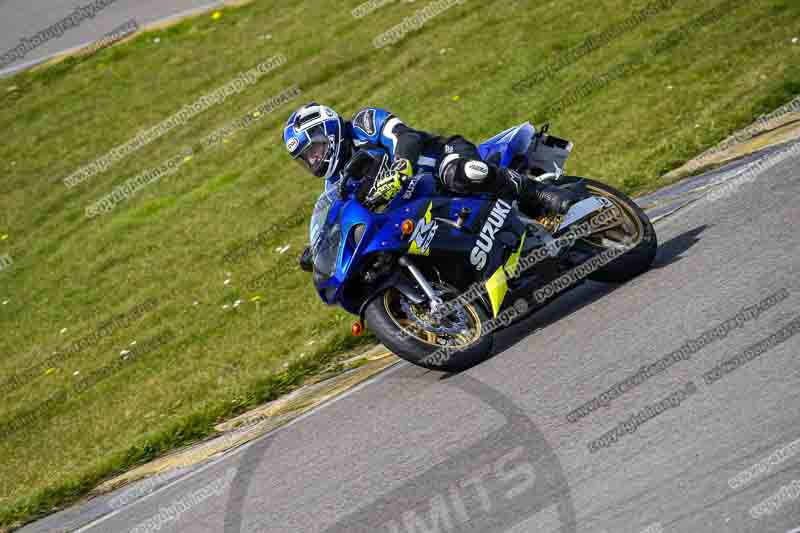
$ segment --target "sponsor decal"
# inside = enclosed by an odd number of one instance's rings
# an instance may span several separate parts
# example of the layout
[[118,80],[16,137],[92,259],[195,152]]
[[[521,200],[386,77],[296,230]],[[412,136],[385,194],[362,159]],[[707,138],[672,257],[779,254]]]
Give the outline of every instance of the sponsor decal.
[[376,133],[375,122],[375,109],[366,109],[358,113],[353,121],[353,125],[365,132],[368,136],[372,136]]
[[294,152],[298,146],[299,142],[297,138],[292,138],[288,141],[287,142],[286,147],[289,152]]
[[380,179],[384,177],[389,173],[391,169],[389,163],[389,158],[388,154],[384,154],[379,168],[375,182],[377,183]]
[[420,180],[420,175],[416,175],[412,177],[407,187],[406,191],[403,195],[403,199],[411,199],[417,185]]
[[511,210],[511,205],[502,200],[498,200],[490,213],[470,254],[470,263],[479,271],[484,268],[494,244],[496,234],[504,224],[507,217]]
[[417,221],[414,231],[410,237],[411,243],[409,249],[410,254],[429,256],[430,250],[430,246],[438,228],[438,222],[434,221],[431,213],[432,201],[428,206],[425,216]]

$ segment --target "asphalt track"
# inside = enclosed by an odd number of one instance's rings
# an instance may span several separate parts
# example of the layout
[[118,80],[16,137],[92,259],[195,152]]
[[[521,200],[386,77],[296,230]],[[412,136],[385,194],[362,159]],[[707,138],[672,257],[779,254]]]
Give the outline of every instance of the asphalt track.
[[[450,376],[401,364],[283,428],[163,484],[145,496],[113,511],[109,504],[112,493],[24,527],[21,532],[120,532],[137,531],[226,532],[458,532],[703,533],[721,532],[786,533],[800,526],[800,498],[785,490],[770,514],[753,519],[750,509],[800,478],[800,444],[743,485],[731,479],[800,437],[797,408],[800,391],[799,335],[789,338],[709,385],[702,374],[788,325],[800,312],[800,237],[796,229],[800,219],[800,143],[791,156],[717,201],[699,199],[655,224],[661,245],[653,270],[619,287],[588,283],[560,297],[554,304],[497,335],[496,356],[466,372]],[[570,422],[566,415],[640,369],[784,288],[788,297],[682,360],[579,420]],[[692,381],[698,390],[608,446],[592,452],[587,445],[633,415],[679,391]],[[702,178],[705,182],[729,178],[751,161],[777,157],[775,148]]]
[[[60,37],[51,40],[32,50],[22,58],[8,65],[0,67],[0,75],[11,73],[41,61],[63,51],[84,46],[103,37],[106,33],[133,19],[141,26],[170,17],[218,5],[223,2],[214,0],[115,0],[112,4],[95,14],[94,18],[86,19],[79,25],[69,29]],[[0,55],[16,47],[22,38],[31,38],[39,32],[58,22],[73,13],[76,7],[87,5],[93,0],[0,0]]]

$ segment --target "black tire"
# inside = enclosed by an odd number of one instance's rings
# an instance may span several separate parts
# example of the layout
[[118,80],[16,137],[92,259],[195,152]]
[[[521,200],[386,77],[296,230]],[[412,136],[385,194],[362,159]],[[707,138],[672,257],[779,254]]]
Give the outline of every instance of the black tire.
[[[403,331],[402,327],[390,316],[386,303],[386,291],[370,302],[365,311],[367,326],[387,348],[400,357],[416,365],[427,369],[448,372],[459,372],[467,369],[485,360],[490,353],[493,343],[493,335],[480,335],[469,347],[449,353],[440,352],[438,356],[432,354],[437,351],[437,347]],[[473,302],[471,305],[483,325],[489,318],[488,314],[481,302]]]
[[653,225],[642,209],[626,195],[612,187],[597,181],[585,178],[566,176],[558,180],[558,185],[578,182],[582,180],[587,192],[607,198],[625,211],[628,216],[638,220],[641,237],[637,245],[614,261],[587,276],[590,280],[607,283],[621,283],[629,280],[649,270],[656,256],[658,244],[656,235]]

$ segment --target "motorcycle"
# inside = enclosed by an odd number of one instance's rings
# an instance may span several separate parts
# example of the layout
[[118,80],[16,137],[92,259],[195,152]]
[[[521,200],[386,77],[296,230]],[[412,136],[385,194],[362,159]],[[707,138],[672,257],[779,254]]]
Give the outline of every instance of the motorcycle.
[[[388,171],[388,155],[377,149],[360,150],[345,168],[337,184],[327,184],[314,208],[310,223],[310,254],[315,288],[324,303],[339,306],[358,317],[351,328],[354,335],[363,334],[365,323],[382,343],[400,357],[425,368],[454,372],[464,370],[488,358],[499,319],[523,314],[518,302],[525,301],[524,315],[535,312],[565,290],[580,285],[581,279],[622,283],[648,270],[656,256],[657,240],[652,223],[638,205],[621,192],[596,180],[564,175],[562,170],[573,143],[548,134],[548,124],[539,131],[527,122],[498,134],[478,147],[482,160],[513,169],[529,178],[573,190],[582,197],[564,216],[529,218],[515,205],[488,194],[464,196],[438,194],[432,157],[423,155],[418,162],[419,171],[389,204],[370,212],[354,196],[362,177]],[[593,270],[583,267],[605,252],[615,251],[613,258]],[[560,281],[566,273],[583,268],[584,277],[567,287]],[[600,216],[602,223],[585,225]]]

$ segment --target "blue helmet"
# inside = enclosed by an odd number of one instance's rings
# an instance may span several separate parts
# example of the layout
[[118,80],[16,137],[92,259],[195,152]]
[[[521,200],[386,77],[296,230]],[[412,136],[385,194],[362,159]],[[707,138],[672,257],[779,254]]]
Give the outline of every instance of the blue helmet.
[[292,158],[313,175],[327,179],[339,171],[349,156],[350,150],[350,141],[347,135],[347,126],[344,120],[331,108],[312,102],[301,107],[291,115],[284,130],[283,141]]

